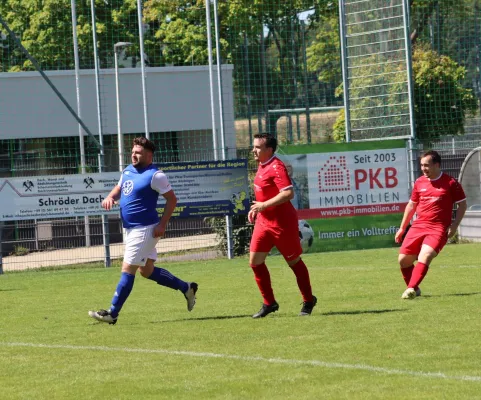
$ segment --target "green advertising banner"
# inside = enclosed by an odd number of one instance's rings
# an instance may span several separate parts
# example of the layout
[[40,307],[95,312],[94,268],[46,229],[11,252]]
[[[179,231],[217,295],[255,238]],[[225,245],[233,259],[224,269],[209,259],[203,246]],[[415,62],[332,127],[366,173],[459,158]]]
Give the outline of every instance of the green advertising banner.
[[298,211],[299,221],[299,233],[304,252],[334,251],[344,249],[363,249],[395,246],[394,236],[399,226],[405,206],[409,199],[409,173],[407,154],[403,140],[386,142],[370,142],[347,144],[315,146],[296,146],[297,152],[290,148],[281,148],[277,155],[285,163],[293,183],[295,196],[292,202]]

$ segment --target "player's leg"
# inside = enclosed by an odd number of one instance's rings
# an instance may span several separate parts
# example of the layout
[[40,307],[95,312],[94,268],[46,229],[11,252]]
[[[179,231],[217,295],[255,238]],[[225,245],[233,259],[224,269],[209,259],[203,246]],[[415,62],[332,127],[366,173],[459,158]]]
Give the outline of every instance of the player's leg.
[[398,260],[400,267],[401,273],[406,285],[407,288],[409,285],[414,267],[414,262],[416,261],[417,257],[416,255],[412,254],[399,254],[398,259]]
[[263,299],[263,304],[261,309],[257,313],[253,315],[253,318],[262,318],[269,314],[278,310],[279,306],[275,299],[274,293],[272,287],[270,274],[265,263],[265,261],[269,252],[273,247],[272,238],[269,232],[265,229],[256,224],[255,226],[250,245],[250,256],[249,260],[250,266],[254,274],[255,280]]
[[89,311],[89,316],[101,322],[105,322],[111,324],[116,324],[118,316],[125,302],[131,293],[134,283],[136,271],[139,266],[131,265],[124,261],[122,265],[122,270],[121,275],[111,302],[111,307],[107,310],[103,309],[96,311]]
[[312,312],[317,303],[317,297],[312,294],[312,290],[310,282],[310,276],[307,267],[300,256],[292,261],[287,261],[289,266],[292,270],[296,276],[297,284],[303,298],[302,308],[299,314],[301,316],[306,316],[311,315]]
[[276,237],[275,245],[284,258],[295,275],[298,287],[301,293],[303,300],[303,305],[299,315],[303,316],[310,315],[317,302],[317,298],[313,296],[312,291],[309,272],[304,262],[301,257],[302,253],[302,249],[298,234],[294,235],[291,232],[296,232],[298,228],[296,220],[296,227],[280,233]]
[[404,299],[412,299],[421,294],[420,288],[417,285],[410,288],[410,283],[413,271],[414,271],[414,264],[421,250],[423,241],[426,234],[423,230],[417,229],[416,227],[412,227],[408,232],[404,238],[399,253],[398,260],[403,278],[406,284],[407,288],[403,293],[401,297]]
[[447,236],[444,232],[439,234],[431,234],[425,237],[421,250],[418,257],[418,261],[415,266],[412,275],[411,279],[408,286],[413,288],[418,287],[428,273],[429,267],[432,261],[439,253],[446,243],[447,241]]
[[165,269],[155,266],[154,263],[157,257],[157,253],[155,247],[149,255],[145,266],[140,266],[139,271],[142,276],[155,282],[160,285],[176,290],[180,290],[184,295],[187,301],[187,305],[188,311],[191,311],[195,305],[196,299],[196,293],[198,288],[198,284],[194,282],[187,282],[177,277]]
[[141,266],[145,265],[147,259],[147,255],[158,240],[153,237],[151,225],[150,227],[140,227],[126,230],[125,239],[125,249],[121,275],[116,290],[112,299],[111,306],[108,310],[89,311],[90,316],[102,322],[107,322],[111,324],[116,324],[118,315],[131,292],[134,284],[136,270]]

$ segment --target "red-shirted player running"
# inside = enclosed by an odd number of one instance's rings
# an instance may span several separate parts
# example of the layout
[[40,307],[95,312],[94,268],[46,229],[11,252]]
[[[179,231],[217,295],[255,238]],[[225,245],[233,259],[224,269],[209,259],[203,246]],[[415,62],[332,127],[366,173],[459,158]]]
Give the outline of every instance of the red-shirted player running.
[[303,305],[299,315],[305,316],[310,315],[318,299],[312,295],[309,273],[306,266],[301,258],[302,250],[298,230],[298,218],[297,213],[290,200],[294,197],[293,186],[283,162],[275,156],[278,141],[272,135],[264,134],[256,134],[254,138],[253,149],[254,158],[260,163],[254,181],[255,199],[248,215],[249,221],[255,224],[250,246],[250,264],[263,299],[263,306],[252,318],[260,318],[278,310],[279,306],[275,299],[271,284],[270,275],[265,263],[266,258],[271,249],[275,246],[284,257],[296,277],[298,286],[303,298]]
[[[421,169],[424,175],[417,179],[414,185],[410,200],[406,207],[400,228],[395,236],[395,241],[402,244],[398,260],[400,264],[402,274],[408,288],[402,294],[402,299],[412,299],[422,294],[419,285],[427,273],[431,262],[439,253],[447,242],[448,238],[454,235],[467,209],[466,197],[462,187],[454,178],[442,172],[440,168],[441,156],[435,151],[427,151],[421,159]],[[417,217],[403,240],[402,238],[411,219],[415,213]],[[455,221],[452,221],[452,212],[454,204],[458,205]],[[418,262],[414,265],[416,258]]]

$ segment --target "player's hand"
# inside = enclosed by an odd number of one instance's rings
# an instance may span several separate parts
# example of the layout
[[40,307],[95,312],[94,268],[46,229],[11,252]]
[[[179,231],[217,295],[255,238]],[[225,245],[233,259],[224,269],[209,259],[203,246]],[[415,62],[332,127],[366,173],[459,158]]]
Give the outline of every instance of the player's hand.
[[450,226],[447,231],[447,236],[448,238],[452,238],[455,234],[457,230],[457,229],[453,228],[455,227]]
[[257,213],[260,212],[261,212],[267,208],[263,202],[253,201],[253,203],[250,210]]
[[395,235],[395,242],[397,243],[401,243],[402,241],[403,236],[405,232],[406,231],[400,228]]
[[250,210],[248,214],[248,220],[250,223],[254,223],[257,216],[257,211]]
[[107,197],[102,201],[101,205],[105,210],[110,211],[115,203],[115,200],[111,197]]
[[165,226],[164,226],[160,224],[156,225],[153,231],[153,236],[156,238],[162,238],[165,234],[165,230],[166,230]]

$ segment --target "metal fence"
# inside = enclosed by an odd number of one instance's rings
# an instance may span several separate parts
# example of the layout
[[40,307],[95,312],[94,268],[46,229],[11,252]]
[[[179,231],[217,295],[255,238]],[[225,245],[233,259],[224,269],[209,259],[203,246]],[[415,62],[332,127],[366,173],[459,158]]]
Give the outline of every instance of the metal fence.
[[[221,151],[234,151],[240,157],[246,156],[254,134],[265,131],[276,134],[281,144],[328,143],[344,140],[342,81],[338,1],[310,0],[252,1],[236,0],[210,3],[207,11],[205,1],[141,1],[143,18],[139,21],[137,8],[124,1],[86,1],[64,0],[44,2],[26,0],[21,2],[1,2],[0,16],[44,71],[98,71],[96,85],[81,86],[80,97],[86,102],[97,102],[98,119],[88,125],[94,136],[90,138],[76,128],[59,136],[34,138],[18,137],[14,129],[5,130],[6,107],[12,99],[0,95],[0,177],[14,177],[99,171],[99,148],[95,141],[102,141],[104,171],[116,171],[119,167],[119,145],[115,122],[120,114],[104,106],[115,101],[109,94],[114,84],[103,72],[129,68],[138,76],[138,92],[149,86],[149,69],[207,65],[213,63],[233,65],[233,90],[231,107],[222,110],[234,122],[235,140],[233,144],[212,143],[212,128],[220,130],[218,121],[211,126],[186,130],[166,128],[155,132],[149,132],[145,117],[160,112],[150,107],[148,97],[136,116],[137,130],[123,128],[121,144],[128,150],[132,137],[148,134],[160,147],[155,159],[164,162],[205,160],[211,158],[215,145]],[[479,102],[481,95],[481,1],[477,0],[409,1],[410,27],[410,44],[413,50],[414,125],[419,142],[415,150],[433,148],[442,152],[445,171],[456,177],[463,158],[471,149],[478,146],[481,129]],[[102,225],[98,217],[89,217],[88,225],[81,219],[4,223],[2,239],[2,255],[17,268],[35,264],[24,257],[38,257],[39,266],[53,257],[52,249],[79,248],[80,252],[61,256],[65,262],[103,260],[92,253],[102,240]],[[170,238],[160,243],[171,254],[192,245],[190,252],[199,253],[198,248],[213,249],[219,242],[214,229],[205,220],[172,221]],[[0,86],[20,71],[34,71],[34,66],[4,25],[0,33]],[[368,20],[378,30],[399,19],[394,9],[400,8],[401,1],[392,1],[386,9],[384,2],[356,1],[348,21],[354,29]],[[112,244],[120,249],[121,232],[118,218],[108,218]],[[20,122],[29,116],[31,110],[19,108],[14,116]],[[71,108],[79,112],[77,99],[70,98]],[[185,109],[181,118],[189,119],[190,109]],[[56,108],[55,113],[69,113],[65,108]],[[401,39],[387,35],[391,44]],[[211,256],[218,254],[216,250],[205,250]],[[213,112],[222,115],[216,103]],[[208,36],[212,37],[212,47],[208,46]],[[365,42],[353,42],[349,45],[357,46]],[[73,73],[70,84],[76,86]],[[88,240],[92,248],[83,247]],[[28,251],[27,256],[14,256]]]

